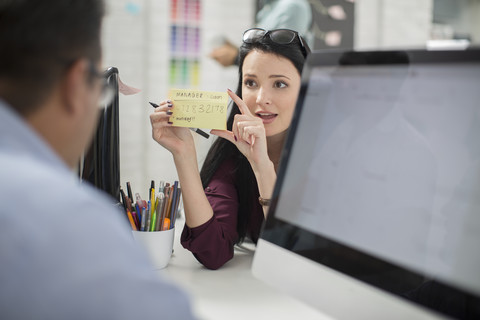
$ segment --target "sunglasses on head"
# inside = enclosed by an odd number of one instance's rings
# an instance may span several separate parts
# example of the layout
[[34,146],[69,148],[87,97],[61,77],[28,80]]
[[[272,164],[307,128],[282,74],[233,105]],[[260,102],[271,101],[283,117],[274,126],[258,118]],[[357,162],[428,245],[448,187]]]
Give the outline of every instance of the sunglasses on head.
[[304,41],[301,36],[299,36],[298,32],[288,29],[282,29],[266,30],[259,28],[252,28],[245,31],[243,35],[243,42],[245,43],[252,44],[261,39],[268,36],[271,41],[278,44],[286,45],[292,43],[298,37],[304,57],[306,57],[310,50],[308,46]]

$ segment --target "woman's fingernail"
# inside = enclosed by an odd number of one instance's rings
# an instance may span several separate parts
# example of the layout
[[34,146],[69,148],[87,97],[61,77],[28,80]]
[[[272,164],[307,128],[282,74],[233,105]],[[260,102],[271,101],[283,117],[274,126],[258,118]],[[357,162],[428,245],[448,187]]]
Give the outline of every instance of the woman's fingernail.
[[237,142],[238,141],[236,136],[234,134],[234,140]]
[[232,90],[228,89],[227,90],[227,91],[232,92]]
[[171,115],[174,113],[171,111],[167,111],[166,113],[167,115]]
[[169,104],[171,104],[173,102],[170,100],[165,101]]
[[171,107],[174,105],[172,103],[167,103],[169,104],[166,106]]
[[171,125],[174,123],[169,121],[167,123]]

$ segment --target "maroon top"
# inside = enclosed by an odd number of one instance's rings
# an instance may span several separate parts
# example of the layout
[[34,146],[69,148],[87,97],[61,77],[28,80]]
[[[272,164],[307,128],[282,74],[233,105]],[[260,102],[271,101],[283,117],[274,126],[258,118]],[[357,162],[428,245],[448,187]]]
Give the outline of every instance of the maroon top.
[[[221,164],[212,178],[209,184],[205,189],[205,193],[213,210],[214,215],[211,219],[198,227],[190,228],[185,225],[181,237],[181,243],[183,247],[191,251],[199,262],[209,269],[217,269],[223,265],[233,257],[233,248],[238,239],[237,229],[237,219],[239,206],[236,183],[235,164],[232,158],[226,160]],[[263,210],[258,201],[258,187],[255,193],[256,196],[250,200],[255,204],[248,220],[247,229],[247,235],[252,241],[257,242],[264,218]]]

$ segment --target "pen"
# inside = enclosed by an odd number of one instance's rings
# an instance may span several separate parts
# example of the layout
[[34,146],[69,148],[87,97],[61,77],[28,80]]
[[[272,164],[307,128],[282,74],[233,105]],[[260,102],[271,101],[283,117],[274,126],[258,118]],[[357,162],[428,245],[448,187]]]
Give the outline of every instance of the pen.
[[127,192],[128,196],[132,202],[134,201],[132,192],[130,182],[128,182],[126,183],[127,187]]
[[139,230],[140,226],[140,221],[136,212],[137,211],[130,211],[131,214],[136,227],[137,228],[134,230]]
[[148,203],[146,214],[146,218],[145,229],[144,231],[150,231],[151,223],[151,203],[149,200]]
[[161,214],[163,210],[164,200],[164,196],[163,192],[159,192],[157,197],[158,201],[158,203],[156,207],[156,216],[155,231],[160,231],[161,229],[161,223],[160,225],[161,219]]
[[149,190],[149,200],[152,202],[154,202],[155,198],[154,200],[155,190],[155,185],[154,180],[151,180],[151,186]]
[[126,200],[126,196],[123,190],[121,189],[123,188],[120,188],[120,192],[121,200],[123,207],[125,211],[129,208],[127,208]]
[[191,130],[197,133],[207,139],[209,138],[209,134],[208,134],[200,129],[196,128],[188,128]]
[[146,209],[147,208],[143,207],[140,209],[142,210],[141,217],[141,231],[145,231],[146,219],[147,218],[146,215]]
[[162,208],[161,218],[160,225],[160,231],[166,230],[164,228],[164,227],[166,219],[167,219],[166,214],[168,209],[168,205],[170,197],[169,193],[167,192],[165,193],[164,194],[164,202]]
[[170,214],[169,214],[171,226],[173,222],[175,214],[177,199],[178,181],[175,181],[174,184],[172,194],[172,204],[170,210]]
[[[137,228],[140,229],[141,229],[141,220],[142,222],[141,213],[142,213],[139,205],[137,204],[135,204],[136,213],[137,221]],[[132,213],[133,215],[133,212]]]
[[158,200],[157,198],[153,204],[152,203],[151,212],[151,218],[150,231],[157,231],[155,230],[156,222],[156,204],[158,204]]
[[[202,136],[207,139],[209,138],[209,134],[208,134],[202,130],[197,128],[188,128],[191,130]],[[159,107],[156,103],[150,102],[149,103],[155,108]]]
[[181,187],[178,187],[177,190],[177,195],[174,214],[172,221],[171,222],[172,227],[173,226],[175,226],[175,221],[178,213],[181,194]]

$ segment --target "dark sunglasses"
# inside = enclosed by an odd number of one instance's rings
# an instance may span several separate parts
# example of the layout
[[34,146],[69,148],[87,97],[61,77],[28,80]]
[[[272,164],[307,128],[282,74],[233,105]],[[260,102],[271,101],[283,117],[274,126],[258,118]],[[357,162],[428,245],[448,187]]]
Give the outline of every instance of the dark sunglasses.
[[245,31],[243,35],[243,42],[245,43],[252,44],[261,39],[268,36],[271,41],[275,43],[284,45],[291,44],[297,37],[300,43],[302,52],[305,58],[310,52],[310,49],[299,34],[295,31],[288,29],[282,29],[266,30],[259,28],[252,28]]

